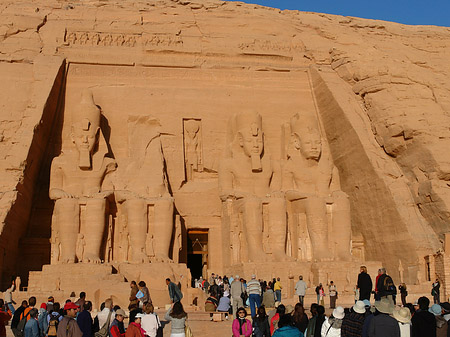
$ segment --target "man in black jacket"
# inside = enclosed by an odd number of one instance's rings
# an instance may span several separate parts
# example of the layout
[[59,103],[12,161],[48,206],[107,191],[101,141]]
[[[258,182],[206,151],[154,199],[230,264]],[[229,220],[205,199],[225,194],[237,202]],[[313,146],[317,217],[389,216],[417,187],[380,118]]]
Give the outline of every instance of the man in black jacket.
[[430,301],[427,297],[419,297],[418,302],[419,308],[412,318],[412,337],[436,337],[436,320],[433,314],[428,311],[429,307]]
[[378,300],[384,297],[388,297],[395,305],[395,297],[397,293],[397,290],[393,282],[392,278],[388,275],[387,276],[386,269],[384,268],[380,268],[381,273],[378,279],[376,288],[377,290],[378,299],[376,297],[376,300]]
[[11,328],[13,333],[16,337],[18,336],[17,332],[18,333],[17,327],[20,321],[20,317],[25,310],[28,306],[28,302],[25,300],[23,300],[21,305],[15,312],[12,319],[11,324]]

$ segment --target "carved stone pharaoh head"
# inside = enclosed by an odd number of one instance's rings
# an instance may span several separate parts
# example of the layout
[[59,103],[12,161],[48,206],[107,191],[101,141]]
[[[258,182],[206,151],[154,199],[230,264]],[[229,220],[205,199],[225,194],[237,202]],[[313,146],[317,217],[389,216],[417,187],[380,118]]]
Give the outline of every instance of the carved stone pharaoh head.
[[318,161],[320,157],[321,153],[321,140],[320,131],[317,122],[314,115],[310,115],[306,114],[300,120],[300,116],[297,112],[291,119],[291,129],[292,133],[291,136],[293,145],[295,149],[300,151],[305,158]]
[[82,169],[92,169],[92,155],[94,152],[99,140],[100,128],[100,120],[101,114],[99,108],[94,104],[92,93],[86,90],[82,94],[82,98],[80,103],[74,112],[73,118],[73,122],[71,130],[71,138],[79,153],[79,167]]
[[236,121],[238,142],[245,155],[251,158],[252,164],[252,172],[258,172],[262,171],[261,158],[264,149],[264,145],[261,116],[255,112],[244,112],[237,115]]

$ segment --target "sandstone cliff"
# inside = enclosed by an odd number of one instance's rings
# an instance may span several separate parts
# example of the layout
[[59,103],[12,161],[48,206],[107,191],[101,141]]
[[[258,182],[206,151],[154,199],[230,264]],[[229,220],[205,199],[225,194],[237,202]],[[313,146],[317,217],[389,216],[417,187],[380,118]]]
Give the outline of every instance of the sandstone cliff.
[[[49,227],[52,205],[47,196],[49,161],[60,152],[63,120],[65,80],[71,65],[119,65],[132,69],[165,68],[231,71],[227,81],[233,82],[233,74],[241,70],[249,79],[261,73],[298,73],[307,69],[313,94],[334,161],[339,170],[342,188],[351,199],[353,233],[363,236],[367,259],[384,261],[393,271],[402,260],[408,283],[416,282],[417,272],[424,269],[424,256],[439,250],[450,221],[450,157],[448,153],[450,142],[450,29],[427,26],[408,26],[380,21],[294,11],[285,11],[237,2],[168,0],[152,1],[2,1],[0,5],[0,140],[0,231],[2,283],[17,272],[16,262],[32,257],[36,261],[23,266],[22,274],[49,261],[48,250]],[[173,169],[171,185],[176,190],[183,182]],[[168,147],[165,151],[175,157],[178,149]],[[27,246],[42,247],[38,255]],[[282,90],[286,84],[281,80],[274,84]],[[289,105],[279,98],[279,110]],[[217,168],[217,163],[211,159],[210,168]],[[209,151],[218,157],[212,146]]]

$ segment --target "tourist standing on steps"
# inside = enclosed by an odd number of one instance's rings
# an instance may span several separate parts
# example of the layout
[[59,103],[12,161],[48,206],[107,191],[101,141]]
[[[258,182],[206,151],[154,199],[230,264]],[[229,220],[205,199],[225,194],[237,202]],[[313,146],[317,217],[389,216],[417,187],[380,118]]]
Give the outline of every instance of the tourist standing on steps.
[[281,294],[282,286],[280,281],[280,277],[278,277],[274,285],[274,290],[276,298],[276,301],[279,303],[281,303]]
[[230,307],[230,300],[229,295],[227,296],[222,296],[219,301],[218,307],[217,308],[217,312],[221,312],[225,313],[225,317],[227,321],[229,319],[228,315]]
[[365,266],[361,266],[360,269],[360,273],[358,276],[357,286],[359,290],[359,300],[361,300],[362,301],[366,299],[370,301],[370,296],[372,291],[373,283],[372,285],[372,280],[370,276],[367,271],[367,267]]
[[243,307],[244,305],[241,295],[244,291],[243,285],[241,281],[240,280],[239,275],[236,275],[236,276],[231,284],[230,289],[232,300],[233,313],[234,317],[237,317],[237,312],[238,308]]
[[299,281],[296,282],[295,289],[296,293],[299,298],[299,302],[303,307],[304,303],[304,297],[306,293],[307,287],[306,283],[303,281],[303,277],[301,274],[299,277]]
[[405,306],[406,306],[407,301],[406,300],[407,294],[408,296],[407,287],[405,283],[401,283],[398,288],[401,296],[402,305]]
[[252,275],[250,280],[247,284],[247,293],[249,296],[249,302],[251,313],[252,320],[255,317],[256,313],[256,309],[260,307],[261,305],[261,289],[260,282],[256,279],[256,275]]
[[431,293],[433,297],[434,303],[436,304],[440,304],[440,283],[438,279],[436,279],[436,280],[432,285],[432,289]]
[[15,309],[13,305],[15,303],[12,298],[12,294],[15,290],[15,280],[12,280],[12,282],[10,288],[7,289],[4,294],[4,300],[9,309],[14,316]]
[[252,324],[250,320],[246,319],[247,314],[246,310],[242,307],[240,307],[237,311],[237,318],[233,320],[232,327],[232,329],[233,337],[242,337],[240,336],[248,337],[252,336],[253,331]]
[[78,306],[73,302],[69,302],[65,304],[64,309],[68,314],[62,318],[58,325],[57,333],[57,337],[82,337],[83,334],[78,325],[75,319],[78,310]]
[[330,306],[331,309],[335,309],[336,307],[336,302],[338,293],[337,292],[337,288],[333,281],[331,281],[329,287]]
[[171,282],[170,278],[167,278],[166,281],[167,287],[168,285],[169,296],[173,304],[174,303],[180,301],[183,297],[183,296],[179,287],[173,282]]
[[185,312],[181,302],[175,302],[172,306],[167,312],[164,319],[171,322],[171,333],[170,337],[185,337],[185,329],[186,325],[187,313]]
[[38,312],[38,322],[41,336],[44,337],[48,327],[47,315],[48,317],[47,305],[46,303],[42,303]]
[[84,309],[84,305],[86,301],[86,293],[84,292],[80,292],[79,297],[79,299],[74,303],[79,306],[80,311],[83,311]]
[[147,287],[145,282],[144,281],[140,281],[138,285],[139,290],[142,295],[143,296],[135,296],[138,297],[140,302],[139,305],[140,308],[143,308],[144,304],[147,303],[152,303],[152,301],[150,295],[149,290]]
[[130,302],[128,306],[128,309],[131,310],[139,305],[139,300],[136,296],[139,290],[135,281],[131,281],[130,286],[130,295],[129,300]]

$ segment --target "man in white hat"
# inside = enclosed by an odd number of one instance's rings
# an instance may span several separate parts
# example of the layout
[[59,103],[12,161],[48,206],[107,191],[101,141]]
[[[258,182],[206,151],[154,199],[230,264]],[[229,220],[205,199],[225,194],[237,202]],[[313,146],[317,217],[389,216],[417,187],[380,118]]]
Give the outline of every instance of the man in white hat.
[[400,330],[400,336],[410,336],[411,334],[411,313],[409,309],[405,307],[401,307],[403,308],[396,308],[394,311],[392,316],[398,321],[398,323]]
[[345,316],[342,323],[341,334],[343,336],[362,336],[363,327],[365,319],[366,310],[364,301],[358,300],[352,308],[351,312],[346,315]]
[[396,319],[390,316],[394,310],[394,306],[392,302],[387,297],[383,297],[380,301],[375,301],[375,307],[379,314],[378,315],[374,315],[370,323],[369,330],[369,336],[374,337],[400,336],[400,329]]
[[337,306],[333,311],[332,316],[329,318],[326,317],[321,329],[321,334],[322,336],[333,337],[340,337],[341,335],[341,329],[343,321],[343,320],[345,316],[344,308],[340,306]]

